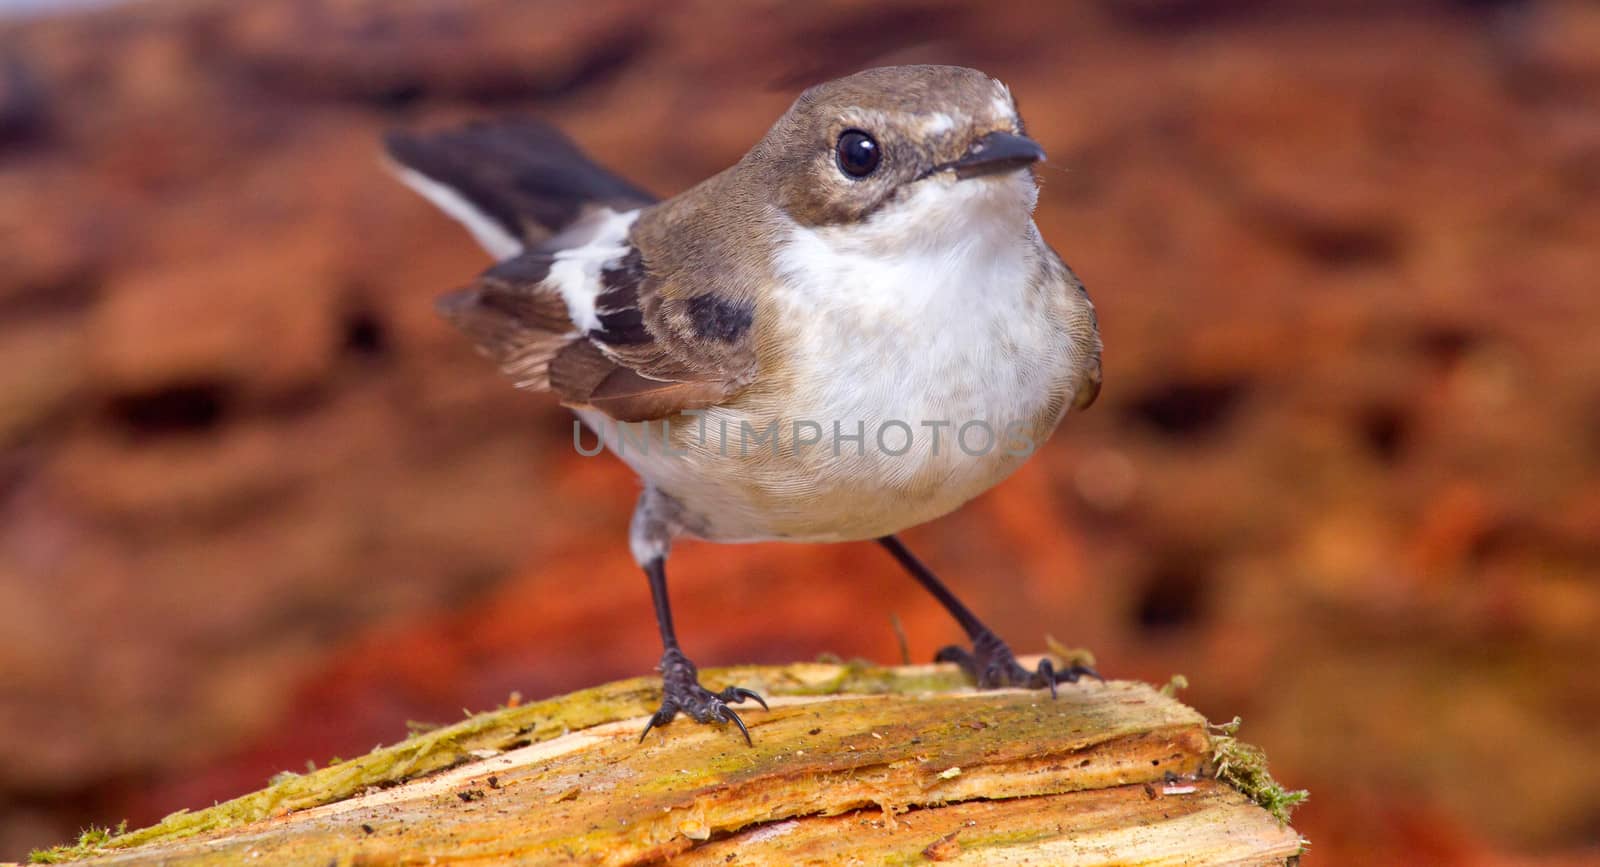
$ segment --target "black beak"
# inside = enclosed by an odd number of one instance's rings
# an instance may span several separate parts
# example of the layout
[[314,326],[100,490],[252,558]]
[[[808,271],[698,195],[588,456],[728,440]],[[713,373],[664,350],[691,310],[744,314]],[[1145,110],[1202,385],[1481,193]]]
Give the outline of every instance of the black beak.
[[943,167],[955,170],[958,179],[965,179],[1015,171],[1045,159],[1045,152],[1036,142],[1023,136],[1000,132],[992,132],[977,140],[963,157]]

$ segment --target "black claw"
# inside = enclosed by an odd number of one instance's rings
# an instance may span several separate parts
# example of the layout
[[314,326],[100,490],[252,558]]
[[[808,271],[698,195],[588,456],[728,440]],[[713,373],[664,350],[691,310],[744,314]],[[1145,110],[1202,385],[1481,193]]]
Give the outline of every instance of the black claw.
[[1037,680],[1043,680],[1045,685],[1048,685],[1052,700],[1058,699],[1057,680],[1053,664],[1050,659],[1042,659],[1039,664],[1033,676],[1030,680],[1030,685]]
[[763,697],[751,690],[740,687],[727,687],[720,696],[725,702],[739,703],[747,699],[753,700],[761,705],[764,710],[770,710]]
[[1068,682],[1075,683],[1083,676],[1087,676],[1104,683],[1106,679],[1091,667],[1075,663],[1071,668],[1059,674],[1058,679]]
[[660,668],[663,673],[663,696],[661,706],[650,718],[640,737],[641,744],[652,728],[669,724],[680,712],[700,723],[730,722],[738,727],[749,746],[754,745],[744,720],[727,705],[752,699],[768,710],[767,703],[758,693],[742,687],[731,686],[718,693],[713,693],[699,684],[697,668],[679,651],[674,649],[666,652],[663,656]]
[[640,736],[638,743],[642,743],[650,731],[657,726],[663,726],[670,722],[678,711],[676,705],[671,703],[671,698],[664,698],[662,707],[652,714]]
[[1104,678],[1091,667],[1075,664],[1064,670],[1058,671],[1051,660],[1043,658],[1033,672],[1023,668],[1007,645],[993,633],[986,630],[975,636],[972,650],[956,646],[945,647],[936,654],[935,662],[954,662],[982,689],[1017,686],[1035,689],[1049,688],[1052,698],[1058,697],[1057,684],[1061,682],[1075,683],[1085,675],[1104,682]]
[[747,743],[747,746],[753,747],[753,742],[749,733],[748,729],[740,716],[732,709],[724,705],[719,705],[718,710],[719,714],[723,720],[734,723],[738,727]]
[[963,647],[952,645],[939,649],[935,657],[935,662],[950,662],[956,664],[969,677],[976,681],[981,680],[973,655]]
[[656,726],[657,722],[656,715],[651,715],[639,738],[638,743],[642,744],[650,731]]

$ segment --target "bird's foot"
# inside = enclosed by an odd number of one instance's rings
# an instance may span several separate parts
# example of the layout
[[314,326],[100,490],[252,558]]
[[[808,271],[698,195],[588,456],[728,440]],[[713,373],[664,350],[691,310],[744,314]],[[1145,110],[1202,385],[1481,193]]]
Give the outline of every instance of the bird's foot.
[[681,711],[699,723],[731,722],[738,727],[748,744],[753,746],[747,727],[737,713],[727,705],[751,699],[768,709],[763,697],[748,689],[731,686],[715,694],[699,684],[697,667],[680,651],[674,648],[664,652],[660,665],[663,678],[663,699],[660,707],[650,718],[640,737],[641,743],[652,728],[669,724]]
[[943,648],[936,656],[937,662],[954,662],[975,680],[979,689],[991,689],[1007,687],[1048,688],[1053,698],[1057,696],[1056,684],[1062,682],[1074,683],[1085,676],[1104,681],[1103,677],[1091,667],[1075,663],[1062,670],[1057,670],[1053,662],[1047,658],[1042,660],[1032,672],[1020,665],[1008,645],[990,630],[985,629],[974,638],[972,650],[953,645]]

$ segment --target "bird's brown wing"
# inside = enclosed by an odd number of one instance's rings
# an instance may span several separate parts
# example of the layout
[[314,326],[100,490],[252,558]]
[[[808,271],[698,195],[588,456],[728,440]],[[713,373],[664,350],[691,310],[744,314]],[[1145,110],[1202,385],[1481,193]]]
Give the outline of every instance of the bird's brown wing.
[[548,368],[551,360],[580,334],[570,320],[566,301],[547,280],[554,256],[540,253],[523,253],[487,269],[465,288],[442,296],[436,305],[441,315],[470,337],[481,352],[495,360],[504,372],[515,379],[519,387],[535,390],[549,390]]
[[624,422],[651,419],[717,404],[747,384],[754,375],[753,305],[703,285],[735,272],[736,256],[707,252],[707,229],[726,208],[694,209],[712,199],[726,205],[726,196],[683,196],[655,207],[649,194],[593,163],[561,133],[538,121],[510,118],[431,133],[393,132],[385,143],[402,180],[466,225],[499,261],[465,288],[441,298],[438,309],[525,388],[554,391],[569,406],[594,408]]
[[[715,405],[733,395],[753,378],[756,366],[753,338],[754,306],[725,299],[709,292],[674,292],[669,284],[652,274],[640,250],[630,245],[602,265],[593,285],[572,285],[572,274],[551,270],[560,260],[556,254],[525,253],[490,268],[469,286],[440,300],[440,310],[524,388],[553,391],[568,406],[594,409],[620,421],[651,420]],[[567,298],[573,294],[593,296],[597,326],[584,331],[572,323]]]
[[640,248],[631,245],[625,254],[601,271],[601,289],[595,303],[599,326],[557,353],[549,367],[550,386],[569,406],[594,408],[622,422],[663,418],[682,411],[710,407],[734,395],[754,378],[757,365],[753,339],[754,305],[724,298],[713,292],[677,284],[653,271]]
[[1063,313],[1072,339],[1072,352],[1076,359],[1072,380],[1072,410],[1081,411],[1090,407],[1098,398],[1103,384],[1102,361],[1102,345],[1094,306],[1083,283],[1054,250],[1047,247],[1049,254],[1045,261],[1047,272],[1046,279],[1060,285],[1070,303],[1064,305]]

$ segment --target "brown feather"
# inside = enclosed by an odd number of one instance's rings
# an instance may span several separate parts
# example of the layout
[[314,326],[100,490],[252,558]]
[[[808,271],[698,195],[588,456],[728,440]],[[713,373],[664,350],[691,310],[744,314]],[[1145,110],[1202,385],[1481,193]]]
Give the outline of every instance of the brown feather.
[[535,254],[523,254],[486,270],[472,285],[441,297],[435,306],[446,319],[472,338],[480,350],[495,360],[507,374],[517,378],[519,386],[537,389],[548,388],[547,368],[551,359],[575,334],[562,298],[542,283],[548,272],[549,258]]
[[1102,378],[1101,365],[1097,357],[1092,366],[1082,373],[1076,387],[1074,398],[1071,408],[1075,411],[1081,411],[1090,407],[1096,400],[1101,392],[1102,384]]
[[660,419],[689,409],[702,409],[715,405],[727,396],[722,382],[670,382],[649,379],[628,368],[617,368],[589,395],[588,405],[619,421],[632,422]]
[[557,352],[549,365],[549,387],[568,405],[587,405],[590,396],[611,373],[618,369],[618,365],[603,354],[595,344],[585,339],[571,341]]

